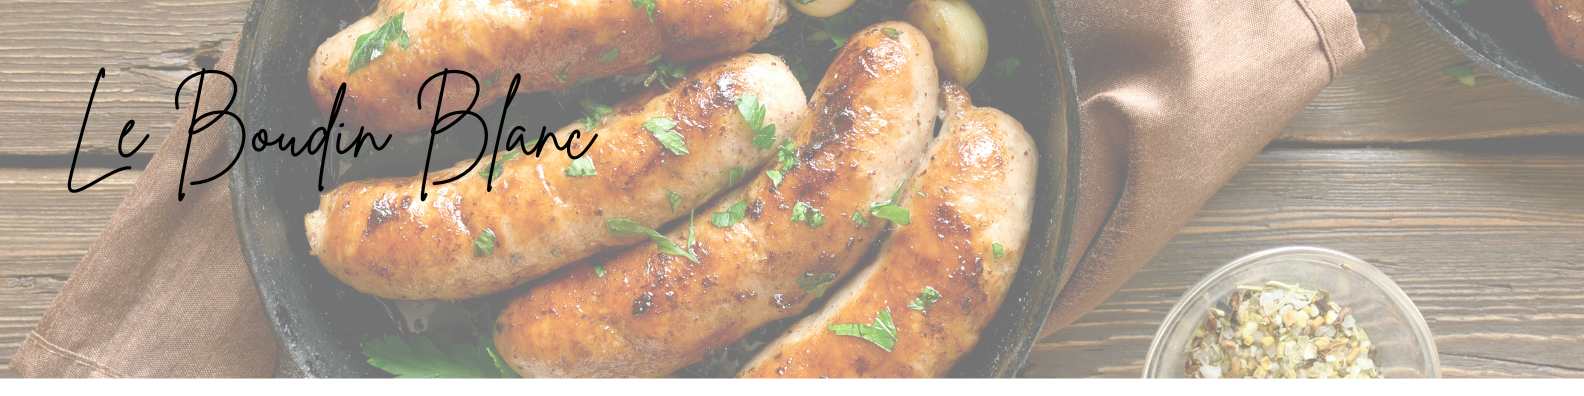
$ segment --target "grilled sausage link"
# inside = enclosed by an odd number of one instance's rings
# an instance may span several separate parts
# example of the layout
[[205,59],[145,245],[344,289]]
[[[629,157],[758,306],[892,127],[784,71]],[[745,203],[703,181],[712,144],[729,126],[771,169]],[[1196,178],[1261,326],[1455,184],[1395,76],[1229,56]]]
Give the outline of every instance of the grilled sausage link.
[[[1019,122],[995,109],[973,107],[960,85],[950,81],[941,89],[944,101],[942,133],[927,150],[926,158],[909,183],[902,206],[913,214],[912,224],[895,228],[881,248],[874,263],[861,271],[815,314],[801,320],[752,359],[739,374],[745,377],[941,377],[976,344],[982,329],[992,320],[1018,269],[1030,225],[1038,160],[1033,141]],[[836,334],[827,325],[849,323],[870,324],[884,310],[889,310],[896,331],[894,345],[889,352],[867,339]],[[931,305],[923,296],[926,286],[940,295]]]
[[[696,253],[699,263],[657,251],[655,244],[644,244],[606,260],[556,273],[509,303],[498,318],[495,339],[500,352],[520,375],[535,377],[649,377],[667,374],[701,359],[771,321],[796,315],[824,293],[824,288],[848,274],[886,224],[886,220],[868,215],[872,203],[887,200],[917,163],[933,131],[938,95],[938,79],[929,44],[921,33],[903,22],[884,22],[859,31],[839,53],[814,94],[809,116],[791,136],[797,163],[778,184],[763,174],[739,191],[725,197],[704,213],[725,212],[738,201],[746,204],[745,218],[724,228],[705,222],[673,230],[666,236]],[[853,220],[855,212],[865,217],[866,227]],[[697,242],[684,244],[691,232]],[[899,33],[894,39],[883,31]]]
[[[483,176],[468,175],[449,184],[428,187],[428,200],[419,200],[419,177],[350,182],[320,196],[320,208],[305,217],[310,250],[332,274],[363,293],[401,300],[456,300],[481,296],[507,289],[609,248],[634,244],[645,239],[612,237],[603,226],[607,218],[626,218],[652,228],[689,213],[689,206],[673,210],[667,194],[674,191],[685,205],[692,205],[728,179],[725,170],[739,165],[751,171],[773,158],[775,150],[752,145],[755,132],[734,103],[747,94],[757,95],[766,110],[765,123],[774,123],[781,137],[802,121],[807,111],[800,84],[781,59],[772,55],[745,54],[696,67],[685,80],[666,90],[657,84],[622,102],[577,144],[585,143],[592,133],[600,136],[582,157],[592,160],[595,176],[572,177],[565,172],[573,160],[553,151],[541,157],[519,156],[506,161],[488,193]],[[666,117],[675,122],[674,131],[682,136],[689,153],[677,156],[642,125],[653,117]],[[493,234],[493,253],[476,252],[475,243],[486,230]],[[432,173],[430,181],[445,180],[465,169],[469,160],[454,167]],[[562,138],[586,126],[578,121],[556,132]],[[490,158],[485,158],[471,173],[488,169]]]
[[[646,72],[657,55],[673,63],[684,64],[747,50],[787,19],[787,6],[780,0],[655,0],[652,23],[647,9],[635,9],[628,0],[470,1],[383,0],[373,12],[323,42],[310,62],[307,79],[320,110],[329,116],[339,86],[344,82],[348,90],[339,116],[348,124],[402,136],[425,130],[434,122],[439,83],[426,88],[418,95],[427,77],[446,69],[472,72],[483,84],[478,109],[506,95],[511,75],[522,73],[521,93],[567,88],[586,78]],[[352,71],[350,62],[359,37],[381,29],[398,14],[410,43],[404,48],[394,39],[364,66]],[[473,82],[453,77],[447,84],[444,112],[460,109],[472,98]]]

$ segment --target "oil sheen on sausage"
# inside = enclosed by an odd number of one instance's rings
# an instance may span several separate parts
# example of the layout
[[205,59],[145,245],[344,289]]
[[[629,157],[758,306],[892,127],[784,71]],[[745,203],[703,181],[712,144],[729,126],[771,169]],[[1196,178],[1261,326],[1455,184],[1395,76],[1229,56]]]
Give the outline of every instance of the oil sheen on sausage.
[[[786,136],[807,114],[805,97],[797,80],[780,58],[770,55],[744,54],[695,67],[686,79],[665,90],[658,83],[613,107],[615,111],[577,141],[585,144],[592,133],[599,136],[582,158],[591,159],[596,175],[571,178],[565,172],[572,160],[562,153],[548,150],[540,157],[521,155],[506,161],[488,193],[483,176],[470,175],[449,184],[428,187],[428,200],[419,200],[419,177],[383,179],[346,183],[320,196],[320,208],[304,218],[311,251],[332,274],[363,293],[400,300],[458,300],[491,294],[541,276],[564,265],[614,247],[631,245],[646,239],[611,237],[604,227],[605,219],[626,218],[652,228],[687,214],[691,205],[728,179],[723,171],[738,166],[754,170],[774,156],[774,150],[751,145],[755,134],[734,103],[746,94],[755,94],[767,110],[765,123],[776,123],[778,136]],[[690,153],[677,156],[641,125],[655,116],[673,120]],[[473,245],[487,228],[494,235],[493,252],[478,258]],[[470,160],[449,169],[431,172],[430,181],[444,180],[464,170]],[[557,131],[560,138],[585,127],[580,121]],[[678,194],[685,206],[673,211],[667,191]],[[488,156],[471,173],[487,169]]]
[[[307,80],[319,108],[328,116],[340,85],[345,81],[347,92],[339,117],[355,130],[359,125],[378,132],[404,136],[426,130],[433,124],[439,81],[423,90],[423,110],[418,109],[418,93],[427,78],[446,69],[468,71],[483,83],[478,109],[505,96],[512,75],[522,73],[521,93],[567,88],[584,79],[649,71],[656,56],[681,65],[747,50],[787,19],[787,7],[782,0],[654,0],[653,22],[646,9],[634,9],[635,0],[525,0],[494,1],[448,0],[383,0],[374,11],[326,40],[310,60]],[[353,71],[349,63],[359,37],[382,28],[395,16],[402,15],[402,25],[411,42],[404,48],[393,41],[363,67]],[[451,77],[446,88],[444,111],[460,110],[472,99],[473,82]]]
[[[950,81],[941,89],[944,100],[942,134],[930,145],[924,161],[904,191],[903,207],[911,212],[912,224],[894,228],[872,264],[859,272],[815,314],[805,318],[763,349],[739,374],[745,377],[943,377],[959,359],[971,350],[1000,305],[1018,268],[1030,226],[1038,156],[1031,138],[1017,121],[996,109],[973,107],[959,85]],[[870,324],[883,310],[889,310],[897,335],[890,352],[865,338],[835,334],[827,325],[850,323]],[[915,309],[908,306],[922,295],[927,286],[941,296],[930,305],[919,299]],[[998,258],[995,247],[998,243],[1002,248]]]
[[[738,201],[747,204],[744,219],[723,228],[702,220],[693,227],[696,242],[689,246],[701,263],[658,252],[654,244],[643,244],[607,260],[597,260],[556,273],[507,304],[497,321],[496,344],[506,361],[521,375],[535,377],[649,377],[667,374],[701,359],[771,321],[797,315],[824,292],[807,280],[822,280],[827,286],[848,275],[887,223],[868,214],[872,203],[887,200],[918,162],[932,134],[938,105],[938,79],[928,41],[914,28],[901,22],[885,22],[858,31],[840,52],[812,97],[810,116],[792,135],[797,163],[777,185],[763,173],[739,191],[724,197],[700,214],[726,211]],[[690,229],[686,224],[665,235],[684,247]],[[792,220],[798,206],[805,206],[803,221]],[[867,227],[853,220],[854,212],[866,217]],[[883,31],[895,30],[896,38],[888,37]]]

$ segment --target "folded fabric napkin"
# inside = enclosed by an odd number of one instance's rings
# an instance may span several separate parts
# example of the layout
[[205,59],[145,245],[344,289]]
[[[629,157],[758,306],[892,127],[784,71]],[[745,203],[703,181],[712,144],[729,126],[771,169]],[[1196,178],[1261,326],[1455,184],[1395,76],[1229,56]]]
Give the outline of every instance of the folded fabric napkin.
[[[1042,337],[1067,325],[1103,301],[1152,258],[1205,201],[1263,147],[1324,87],[1364,53],[1351,10],[1345,0],[1144,0],[1126,1],[1056,1],[1075,64],[1081,103],[1082,184],[1067,283],[1046,323]],[[11,368],[28,377],[262,377],[274,373],[277,343],[240,252],[227,185],[222,181],[188,188],[185,201],[172,200],[169,188],[179,176],[185,134],[177,130],[165,141],[44,316],[13,357]],[[225,167],[227,159],[223,134],[200,134],[191,143],[193,174],[212,174]],[[230,89],[215,80],[204,85],[205,103],[219,105]],[[234,43],[216,68],[231,71],[235,60]],[[188,109],[176,125],[185,125],[192,112]]]

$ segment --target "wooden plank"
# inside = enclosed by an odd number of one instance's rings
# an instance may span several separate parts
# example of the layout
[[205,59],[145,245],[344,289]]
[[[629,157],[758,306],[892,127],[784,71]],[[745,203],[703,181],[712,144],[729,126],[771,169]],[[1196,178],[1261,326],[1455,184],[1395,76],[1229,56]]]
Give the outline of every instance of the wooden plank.
[[1039,343],[1023,373],[1030,376],[1081,377],[1137,377],[1156,328],[1183,291],[1205,274],[1237,257],[1273,247],[1304,245],[1334,248],[1369,260],[1395,279],[1422,311],[1436,339],[1446,377],[1584,376],[1584,334],[1584,247],[1584,156],[1584,137],[1434,144],[1407,148],[1268,148],[1223,187],[1146,267],[1092,313]]
[[100,84],[83,143],[84,153],[113,154],[122,125],[129,119],[138,121],[130,140],[147,133],[152,135],[142,153],[150,153],[159,146],[179,115],[172,102],[176,87],[183,78],[202,67],[211,67],[241,28],[249,2],[244,0],[126,1],[74,1],[0,2],[0,80],[0,155],[69,155],[75,145],[97,72],[103,66],[107,75]]
[[[1328,143],[1360,143],[1405,142],[1535,135],[1584,134],[1584,109],[1563,104],[1521,88],[1481,68],[1441,38],[1400,1],[1354,0],[1361,37],[1368,48],[1367,57],[1346,71],[1289,124],[1277,140]],[[1476,72],[1476,86],[1467,87],[1442,71],[1454,65],[1467,65]]]
[[[136,170],[123,171],[80,193],[71,194],[64,187],[68,169],[24,169],[0,168],[0,196],[6,197],[6,204],[0,206],[0,378],[13,373],[6,367],[20,344],[34,327],[142,171]],[[79,174],[101,175],[110,169],[78,168]]]

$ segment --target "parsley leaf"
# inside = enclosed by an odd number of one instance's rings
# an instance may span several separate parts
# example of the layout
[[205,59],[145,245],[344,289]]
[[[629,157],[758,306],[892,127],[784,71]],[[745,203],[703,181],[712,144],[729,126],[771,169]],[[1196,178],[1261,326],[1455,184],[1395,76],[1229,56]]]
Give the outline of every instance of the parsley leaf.
[[671,212],[675,213],[679,208],[682,202],[681,196],[669,190],[666,190],[666,196],[670,204]]
[[870,225],[870,222],[862,215],[860,210],[855,210],[852,216],[852,220],[860,227],[866,227]]
[[601,265],[597,264],[593,266],[593,269],[597,277],[602,277],[604,276],[606,272]]
[[632,9],[637,10],[643,8],[647,8],[648,17],[652,24],[654,21],[654,12],[657,6],[656,0],[631,0]]
[[349,75],[366,65],[384,53],[389,44],[394,41],[403,50],[407,49],[411,41],[403,26],[405,11],[390,18],[382,26],[371,32],[359,36],[355,43],[349,63]]
[[797,80],[801,83],[807,82],[810,77],[803,64],[803,58],[795,53],[789,53],[782,56],[786,61],[789,68]]
[[907,305],[908,308],[916,310],[925,310],[931,306],[943,296],[935,289],[929,286],[925,286],[921,291],[918,297]]
[[796,147],[790,138],[784,138],[781,145],[778,149],[777,156],[777,160],[780,166],[780,170],[785,171],[789,171],[797,165],[796,158]]
[[815,273],[809,272],[797,279],[796,283],[801,289],[814,298],[818,298],[823,297],[828,287],[838,276],[834,273],[829,272],[821,273]]
[[812,228],[817,228],[824,224],[824,215],[818,210],[809,205],[799,201],[793,207],[791,217],[791,221],[798,222],[803,222],[807,224]]
[[891,317],[889,307],[887,307],[868,325],[855,323],[843,324],[827,324],[828,329],[841,336],[854,336],[869,340],[888,352],[892,351],[897,337],[897,331]]
[[845,25],[849,18],[848,11],[842,12],[823,19],[823,28],[809,37],[810,41],[818,41],[828,38],[836,44],[831,51],[841,48],[848,40],[851,33],[845,31]]
[[772,148],[774,142],[775,124],[765,124],[766,107],[762,105],[755,94],[747,94],[737,100],[736,105],[745,121],[754,132],[753,145],[767,149]]
[[1001,244],[997,243],[992,243],[992,251],[994,259],[998,259],[1004,256],[1005,252],[1004,248]]
[[907,226],[910,222],[910,212],[906,209],[897,206],[901,191],[907,181],[905,178],[899,185],[891,197],[887,201],[875,203],[871,205],[871,214],[875,216],[887,219],[902,226]]
[[765,175],[772,180],[774,186],[778,187],[784,176],[783,172],[774,170],[767,170]]
[[619,47],[613,47],[597,59],[597,63],[609,63],[615,61],[619,56]]
[[487,180],[488,181],[492,181],[491,171],[493,171],[493,177],[497,177],[497,178],[503,174],[503,167],[506,162],[516,157],[520,153],[516,151],[512,151],[501,155],[498,160],[495,161],[493,165],[477,172],[478,176]]
[[1020,61],[1014,57],[1009,57],[996,64],[995,77],[1006,77],[1012,75],[1020,65]]
[[600,123],[603,116],[613,113],[613,109],[610,107],[586,97],[579,100],[580,104],[584,111],[584,117],[579,120],[585,124],[585,132],[595,129]]
[[745,217],[746,201],[739,201],[728,208],[727,212],[715,212],[712,216],[712,223],[718,227],[730,227]]
[[[486,333],[480,336],[476,345],[448,341],[444,338],[435,338],[440,341],[438,346],[426,336],[404,337],[397,335],[388,335],[382,338],[365,341],[362,345],[363,354],[368,357],[368,364],[403,378],[516,378],[517,376],[494,349],[493,338]],[[442,348],[449,353],[442,352]]]
[[605,224],[609,235],[619,238],[649,237],[657,246],[657,250],[662,253],[684,257],[697,264],[698,260],[694,255],[680,248],[670,240],[654,230],[628,219],[615,218],[607,220]]
[[493,254],[493,251],[496,245],[496,235],[490,228],[484,228],[479,234],[474,243],[474,257],[485,257]]
[[552,76],[560,83],[567,83],[571,81],[568,73],[570,68],[570,64],[569,64],[563,68],[563,70]]
[[895,29],[890,27],[882,28],[882,33],[888,37],[892,39],[899,39],[901,33]]
[[1448,75],[1455,77],[1463,84],[1470,87],[1475,86],[1475,75],[1471,68],[1465,65],[1457,65],[1444,69],[1443,72]]
[[595,169],[591,158],[585,156],[571,162],[564,171],[564,174],[569,177],[581,177],[596,176],[597,172]]
[[907,226],[910,222],[910,213],[908,210],[895,205],[886,205],[872,208],[871,212],[874,216],[887,219],[901,226]]
[[671,88],[666,83],[666,78],[685,78],[686,69],[686,65],[675,64],[668,61],[663,60],[661,54],[657,54],[643,64],[648,65],[653,64],[654,72],[644,81],[644,86],[647,87],[654,81],[659,80],[664,87]]
[[690,153],[683,139],[683,136],[672,129],[678,124],[669,118],[663,117],[654,117],[645,122],[642,126],[653,134],[660,143],[676,155],[685,155]]

